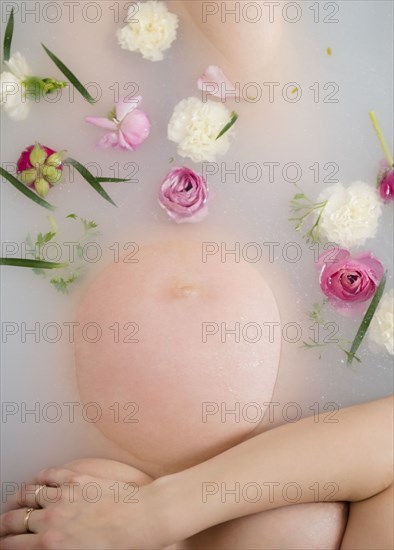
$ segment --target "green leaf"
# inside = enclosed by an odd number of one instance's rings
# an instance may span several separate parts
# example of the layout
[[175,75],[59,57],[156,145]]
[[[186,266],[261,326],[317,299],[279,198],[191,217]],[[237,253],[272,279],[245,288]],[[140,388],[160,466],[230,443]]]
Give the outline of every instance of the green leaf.
[[294,195],[293,200],[305,199],[303,198],[305,198],[305,194],[301,193],[298,193]]
[[101,177],[97,177],[95,178],[97,182],[125,182],[130,181],[129,179],[119,178],[113,178]]
[[80,218],[85,230],[85,231],[89,231],[91,229],[97,228],[98,226],[98,224],[96,222],[87,220],[86,219]]
[[64,75],[84,98],[90,103],[95,103],[96,101],[89,93],[85,87],[81,83],[77,78],[63,63],[58,57],[54,54],[43,44],[41,44],[48,55],[55,64]]
[[59,263],[40,260],[21,259],[9,258],[0,258],[0,265],[8,266],[25,267],[39,269],[54,269],[67,267],[69,265],[66,263]]
[[75,214],[73,213],[68,215],[67,214],[66,218],[70,218],[75,220],[79,217]]
[[0,166],[0,175],[10,182],[13,186],[30,199],[35,202],[41,206],[50,210],[55,210],[55,207],[34,193],[31,189],[27,187],[11,174],[5,170]]
[[222,129],[219,133],[215,140],[217,140],[223,135],[234,125],[238,118],[238,114],[237,113],[233,111],[231,114],[231,116],[230,120]]
[[69,285],[70,285],[78,279],[79,274],[77,273],[73,273],[70,277],[66,278],[60,277],[58,278],[54,277],[50,279],[50,283],[59,291],[65,293],[69,292]]
[[4,37],[3,50],[3,60],[5,61],[9,61],[10,57],[11,46],[13,34],[14,26],[14,8],[12,8],[7,24]]
[[351,365],[354,358],[360,361],[355,355],[364,338],[367,331],[378,306],[383,294],[386,282],[386,273],[385,273],[380,283],[368,308],[360,325],[352,344],[351,348],[349,352],[345,352],[347,355],[347,364]]
[[41,246],[52,240],[53,237],[55,237],[56,233],[52,232],[49,232],[43,235],[42,232],[41,234],[40,232],[37,238],[36,245],[37,243],[40,247]]
[[68,164],[73,166],[81,175],[102,197],[113,205],[117,206],[113,201],[90,171],[77,161],[69,157],[64,162],[64,164]]

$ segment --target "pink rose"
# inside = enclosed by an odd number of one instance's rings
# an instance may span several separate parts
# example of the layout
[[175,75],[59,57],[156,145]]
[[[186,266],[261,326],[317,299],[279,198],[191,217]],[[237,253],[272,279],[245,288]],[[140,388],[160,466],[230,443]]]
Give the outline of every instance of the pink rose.
[[168,214],[176,223],[193,222],[201,221],[207,215],[208,211],[206,204],[208,196],[208,189],[206,180],[203,177],[187,167],[173,168],[168,174],[161,184],[159,195],[159,204],[166,210]]
[[320,285],[323,292],[329,299],[334,308],[340,313],[344,315],[361,312],[365,309],[363,303],[370,299],[374,294],[378,285],[384,274],[384,268],[380,261],[374,257],[372,253],[368,252],[362,253],[352,257],[349,251],[345,249],[334,248],[322,254],[319,258],[317,265],[320,270]]

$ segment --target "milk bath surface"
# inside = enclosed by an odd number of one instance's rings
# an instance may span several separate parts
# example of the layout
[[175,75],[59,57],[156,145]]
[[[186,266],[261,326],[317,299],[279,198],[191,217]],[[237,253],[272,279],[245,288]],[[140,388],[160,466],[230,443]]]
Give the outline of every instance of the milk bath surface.
[[[57,11],[48,3],[2,2],[2,26],[4,30],[11,3],[16,8],[12,50],[22,52],[35,74],[63,77],[39,44],[43,42],[63,60],[100,101],[90,106],[78,93],[65,89],[58,101],[43,100],[33,104],[27,120],[13,123],[3,112],[2,163],[15,163],[23,149],[37,141],[56,150],[64,149],[98,174],[131,179],[129,183],[104,185],[119,208],[106,203],[78,176],[52,189],[48,198],[58,207],[55,214],[64,243],[78,241],[80,233],[69,213],[97,222],[100,235],[89,240],[99,243],[86,249],[85,274],[67,296],[27,269],[2,267],[2,390],[3,412],[2,479],[18,483],[33,476],[39,469],[84,456],[108,457],[127,461],[129,456],[96,429],[101,407],[81,403],[75,381],[73,324],[80,299],[91,281],[103,268],[129,252],[131,260],[139,244],[175,235],[215,244],[208,250],[221,255],[229,267],[239,257],[254,264],[271,285],[280,310],[282,324],[289,327],[282,344],[281,363],[272,401],[281,403],[270,426],[292,417],[311,415],[332,403],[340,407],[381,397],[392,392],[392,358],[383,351],[370,351],[367,337],[358,356],[363,362],[347,369],[345,355],[335,344],[309,351],[300,348],[303,340],[315,335],[317,328],[307,315],[322,298],[315,262],[317,248],[307,246],[289,221],[289,203],[298,181],[305,193],[314,199],[338,178],[345,186],[358,179],[374,185],[382,154],[368,118],[368,111],[375,110],[392,151],[392,5],[388,2],[344,2],[326,3],[300,2],[301,16],[297,22],[286,21],[299,16],[288,7],[269,23],[269,13],[262,11],[260,20],[250,25],[261,25],[262,46],[246,56],[241,78],[210,42],[209,28],[192,23],[175,1],[168,6],[181,17],[178,36],[162,61],[153,63],[118,47],[115,32],[124,25],[125,2],[95,2],[89,9],[80,2],[72,15],[61,1]],[[177,155],[176,145],[167,140],[167,125],[176,104],[184,98],[200,95],[195,82],[209,64],[221,65],[233,82],[240,81],[242,101],[227,104],[239,114],[229,152],[214,163],[196,164]],[[208,217],[200,224],[175,226],[156,202],[160,183],[171,167],[184,165],[205,173],[211,192]],[[143,107],[153,123],[150,136],[135,152],[96,149],[101,131],[85,123],[84,116],[104,116],[122,94],[143,95]],[[14,244],[20,251],[28,233],[49,232],[47,213],[2,181],[1,242]],[[393,288],[392,206],[384,207],[376,237],[365,245],[382,261],[387,272],[387,289]],[[356,332],[361,318],[341,320],[340,336],[351,341]],[[320,340],[336,334],[336,324],[320,332]],[[326,322],[338,323],[338,317],[327,308]],[[260,14],[243,9],[243,18],[256,19]],[[114,402],[113,414],[124,414]],[[206,15],[208,23],[221,14]],[[264,40],[266,28],[273,40]],[[293,331],[300,325],[301,338]]]

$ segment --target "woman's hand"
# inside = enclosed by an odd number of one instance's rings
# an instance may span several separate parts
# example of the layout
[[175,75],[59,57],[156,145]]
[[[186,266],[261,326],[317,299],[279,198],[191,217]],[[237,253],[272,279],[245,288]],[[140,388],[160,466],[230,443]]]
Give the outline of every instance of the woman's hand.
[[[135,484],[97,478],[79,474],[67,469],[54,468],[40,472],[33,485],[24,485],[14,498],[11,505],[13,509],[2,515],[0,531],[1,537],[0,546],[1,550],[22,549],[139,549],[163,548],[168,538],[165,517],[165,508],[160,501],[155,483],[140,487]],[[33,509],[30,514],[26,514],[29,508]]]

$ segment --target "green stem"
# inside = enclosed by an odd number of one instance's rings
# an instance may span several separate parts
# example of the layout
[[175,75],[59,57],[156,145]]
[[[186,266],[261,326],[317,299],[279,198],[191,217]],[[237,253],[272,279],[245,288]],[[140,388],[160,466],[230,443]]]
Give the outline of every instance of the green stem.
[[371,121],[379,141],[383,150],[385,156],[388,163],[389,167],[393,167],[394,165],[394,161],[392,156],[386,143],[382,132],[379,125],[375,114],[372,110],[369,114]]

